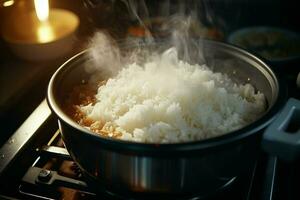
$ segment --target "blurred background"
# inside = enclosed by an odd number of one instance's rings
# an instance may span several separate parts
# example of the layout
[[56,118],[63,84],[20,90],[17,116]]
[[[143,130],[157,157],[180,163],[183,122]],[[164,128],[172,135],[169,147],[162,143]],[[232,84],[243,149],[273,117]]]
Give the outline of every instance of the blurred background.
[[[45,97],[48,81],[56,69],[70,57],[86,48],[94,32],[101,30],[109,33],[117,40],[122,40],[128,38],[136,38],[140,39],[145,37],[145,26],[149,29],[154,37],[159,38],[168,37],[169,32],[164,25],[168,21],[169,17],[175,14],[190,15],[194,17],[190,29],[191,36],[197,38],[205,38],[232,43],[252,51],[265,58],[275,69],[285,73],[292,72],[299,72],[299,54],[300,45],[299,34],[300,28],[299,23],[300,15],[299,8],[294,0],[205,0],[201,1],[189,0],[147,0],[143,1],[123,0],[49,0],[49,16],[46,20],[33,18],[31,14],[38,11],[34,0],[0,0],[0,81],[0,146],[12,134]],[[41,27],[49,27],[55,29],[56,33],[46,40],[36,39],[35,32],[39,32]],[[292,82],[296,80],[296,75],[290,75]],[[60,10],[60,14],[54,15],[54,10]],[[46,13],[43,7],[41,13]]]

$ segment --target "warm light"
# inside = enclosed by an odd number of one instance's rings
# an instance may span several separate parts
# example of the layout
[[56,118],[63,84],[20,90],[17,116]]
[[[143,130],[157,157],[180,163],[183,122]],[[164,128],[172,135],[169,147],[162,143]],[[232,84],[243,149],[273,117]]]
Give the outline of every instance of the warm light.
[[55,37],[53,30],[51,26],[48,21],[49,11],[49,0],[34,0],[36,14],[41,23],[38,27],[37,33],[39,42],[44,43],[52,41]]
[[7,0],[9,1],[5,1],[3,4],[3,7],[8,7],[13,5],[14,4],[14,0]]
[[40,24],[42,25],[38,27],[38,38],[39,42],[44,43],[50,42],[51,41],[55,39],[55,37],[52,27],[47,23],[42,23],[44,24]]
[[47,21],[49,14],[49,1],[47,0],[34,0],[35,9],[38,19],[43,22],[46,21]]

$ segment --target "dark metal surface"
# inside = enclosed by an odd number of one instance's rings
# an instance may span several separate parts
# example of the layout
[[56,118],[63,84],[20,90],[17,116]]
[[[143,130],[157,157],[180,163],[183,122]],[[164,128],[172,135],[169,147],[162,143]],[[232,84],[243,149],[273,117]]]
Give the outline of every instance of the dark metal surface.
[[53,156],[60,155],[58,156],[65,158],[63,159],[71,160],[71,158],[68,152],[65,148],[61,147],[51,146],[46,145],[44,146],[43,146],[40,153],[43,155],[51,157],[52,156]]
[[30,116],[21,126],[9,139],[1,148],[0,151],[0,174],[4,172],[5,168],[9,166],[9,165],[21,150],[25,147],[26,143],[30,140],[40,127],[43,123],[45,123],[50,116],[51,112],[47,104],[45,99],[34,111]]
[[69,187],[81,190],[87,190],[87,185],[85,182],[78,180],[59,175],[56,171],[52,171],[43,169],[36,167],[31,167],[26,173],[22,179],[22,181],[26,182],[26,183],[42,185],[46,187],[57,187],[62,186]]

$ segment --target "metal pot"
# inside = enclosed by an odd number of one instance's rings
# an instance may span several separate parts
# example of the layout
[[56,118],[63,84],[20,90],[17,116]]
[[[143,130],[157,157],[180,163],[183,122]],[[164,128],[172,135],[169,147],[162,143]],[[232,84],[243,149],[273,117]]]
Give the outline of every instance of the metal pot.
[[[93,133],[74,122],[63,110],[62,106],[68,92],[83,79],[88,79],[89,75],[82,66],[92,61],[87,56],[87,51],[80,53],[69,60],[56,71],[49,83],[47,98],[49,106],[58,117],[59,125],[65,145],[71,156],[83,171],[100,185],[113,193],[122,194],[134,193],[135,195],[151,194],[183,196],[204,196],[215,192],[227,186],[243,173],[252,168],[260,151],[261,139],[264,130],[274,119],[286,100],[286,89],[268,65],[255,56],[239,48],[222,43],[210,41],[198,41],[203,48],[205,61],[214,71],[228,74],[232,79],[241,83],[249,82],[258,90],[265,94],[268,105],[267,111],[261,118],[241,129],[222,136],[201,141],[190,142],[175,144],[151,144],[137,143],[102,137]],[[191,62],[200,62],[198,52],[194,52],[191,56]],[[155,45],[162,50],[168,47],[159,43]]]

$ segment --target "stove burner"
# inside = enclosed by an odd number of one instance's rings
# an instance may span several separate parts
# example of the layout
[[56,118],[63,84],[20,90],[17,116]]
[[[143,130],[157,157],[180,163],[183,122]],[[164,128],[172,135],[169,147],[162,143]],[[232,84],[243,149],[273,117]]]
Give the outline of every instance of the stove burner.
[[[52,139],[53,143],[52,145],[58,144],[60,146],[51,146],[47,145],[38,150],[40,155],[35,162],[33,166],[29,167],[22,179],[22,183],[20,187],[20,192],[28,195],[30,190],[37,190],[31,188],[43,188],[43,190],[47,189],[47,193],[50,189],[52,193],[56,190],[65,191],[66,188],[82,192],[83,194],[95,197],[99,196],[103,197],[104,196],[110,199],[128,199],[129,197],[121,196],[110,191],[108,191],[103,187],[90,181],[83,176],[81,170],[74,161],[73,162],[65,148],[61,147],[63,143],[61,141],[60,135],[56,134],[57,139]],[[252,189],[251,184],[256,170],[256,166],[247,177],[239,178],[237,177],[231,180],[225,185],[213,194],[206,196],[189,196],[183,198],[185,199],[219,199],[219,197],[226,195],[236,195],[233,189],[243,191],[246,189]],[[241,192],[239,198],[230,198],[233,199],[250,199],[245,196],[249,196],[250,190],[246,194]],[[161,198],[162,196],[157,197],[157,196],[150,195],[142,198],[145,199]],[[130,199],[140,198],[140,195],[136,196],[131,195]],[[240,183],[244,183],[243,187],[238,187]],[[164,199],[170,199],[168,196],[163,196]],[[178,199],[176,197],[172,196],[171,199]]]

